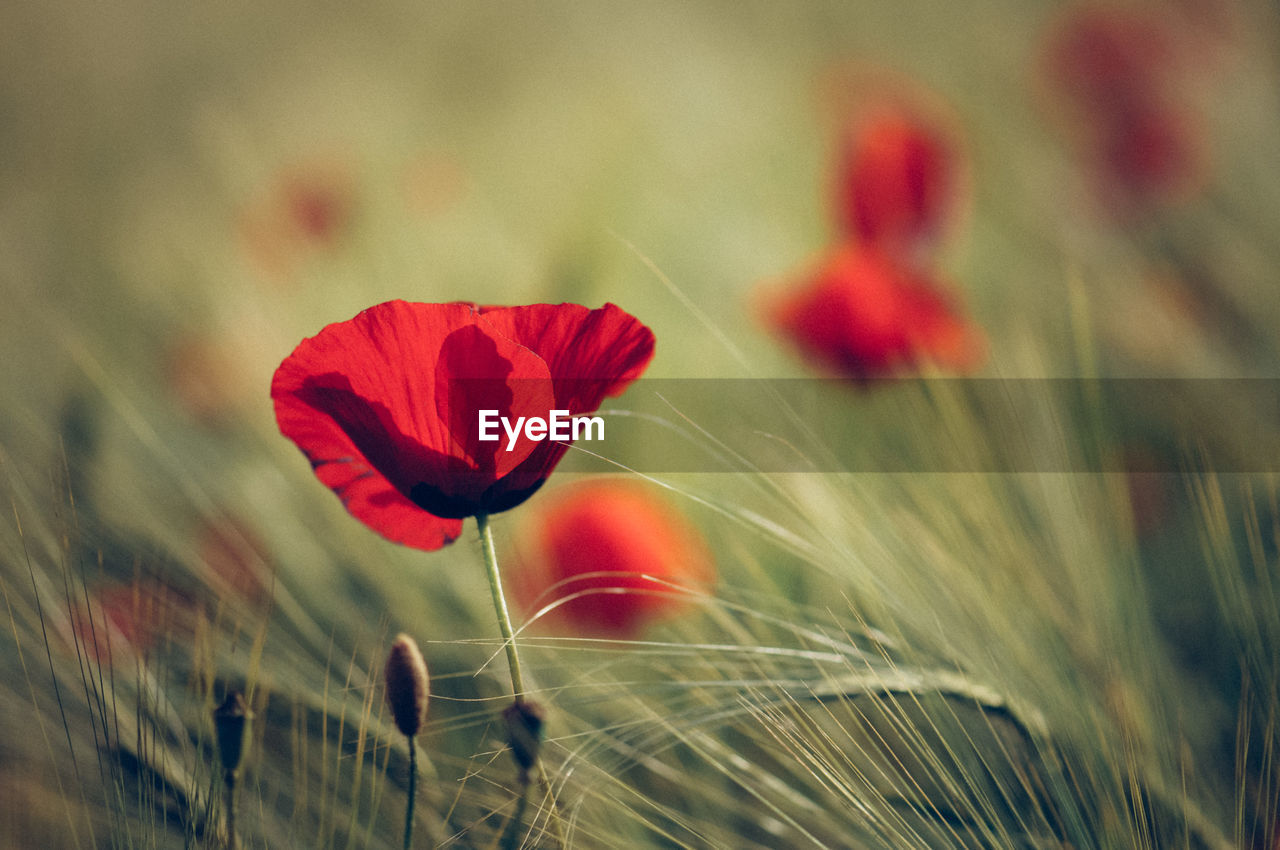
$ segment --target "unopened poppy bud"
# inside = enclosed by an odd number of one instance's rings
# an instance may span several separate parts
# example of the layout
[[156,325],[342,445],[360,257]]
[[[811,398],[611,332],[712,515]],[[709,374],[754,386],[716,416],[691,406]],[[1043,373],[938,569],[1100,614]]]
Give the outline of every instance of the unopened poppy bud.
[[540,704],[530,701],[518,700],[502,712],[507,726],[508,743],[512,750],[513,755],[522,772],[527,772],[537,763],[538,753],[542,742],[545,719],[545,711]]
[[426,664],[414,639],[403,632],[393,641],[385,669],[386,699],[397,727],[402,733],[411,738],[417,735],[425,722],[429,697],[429,680]]
[[249,720],[253,716],[248,709],[242,694],[236,690],[231,690],[227,695],[223,702],[213,713],[216,737],[220,760],[224,770],[229,775],[234,775],[239,769],[243,760]]

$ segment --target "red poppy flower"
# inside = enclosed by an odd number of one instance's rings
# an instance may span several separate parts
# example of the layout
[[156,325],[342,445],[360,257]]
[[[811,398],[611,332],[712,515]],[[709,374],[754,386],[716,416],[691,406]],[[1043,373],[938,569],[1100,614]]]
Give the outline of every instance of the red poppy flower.
[[241,222],[241,230],[249,255],[261,271],[275,279],[288,280],[309,255],[336,246],[355,218],[357,210],[355,183],[347,167],[339,162],[317,160],[290,169],[282,175],[264,196],[244,212]]
[[1096,171],[1104,199],[1115,212],[1126,213],[1149,202],[1174,202],[1193,195],[1207,177],[1207,139],[1194,111],[1186,107],[1192,65],[1189,43],[1173,25],[1174,19],[1150,10],[1081,7],[1074,10],[1049,34],[1042,63],[1052,111]]
[[558,491],[527,518],[519,538],[520,551],[512,581],[515,595],[529,613],[563,599],[546,617],[565,631],[599,637],[632,638],[654,621],[677,613],[683,606],[678,587],[704,591],[715,581],[711,552],[697,531],[682,517],[646,487],[629,482],[608,479],[582,482]]
[[767,307],[767,320],[801,350],[840,375],[860,380],[888,376],[926,360],[943,367],[963,371],[976,368],[983,356],[984,345],[979,331],[966,322],[933,281],[876,251],[845,245],[826,258],[805,287]]
[[350,512],[389,540],[422,549],[435,550],[457,538],[464,517],[503,511],[520,504],[540,487],[568,447],[567,441],[531,439],[526,429],[514,439],[481,440],[479,410],[492,410],[512,424],[520,417],[548,419],[554,409],[578,415],[594,412],[605,397],[617,395],[644,370],[653,353],[654,337],[647,327],[611,303],[595,310],[572,304],[488,308],[465,303],[427,304],[392,301],[367,309],[349,321],[333,324],[301,343],[276,371],[271,390],[280,429],[304,451],[320,480],[336,492]]
[[83,651],[100,663],[122,660],[131,655],[141,657],[156,646],[164,636],[189,635],[192,628],[193,603],[175,590],[152,581],[143,580],[125,584],[111,584],[98,588],[89,598],[86,605],[75,606],[70,612],[71,638]]
[[1173,202],[1192,197],[1207,179],[1208,169],[1207,142],[1200,124],[1191,113],[1173,105],[1136,109],[1099,130],[1093,142],[1093,154],[1098,163],[1103,193],[1112,206],[1122,211],[1134,202],[1151,201]]
[[876,110],[850,128],[836,173],[836,215],[843,234],[860,243],[904,259],[912,259],[936,242],[953,208],[958,187],[958,156],[952,143],[937,129],[897,106]]
[[1067,96],[1074,108],[1088,113],[1092,119],[1109,119],[1123,114],[1135,107],[1164,97],[1180,58],[1173,32],[1161,18],[1135,10],[1082,6],[1071,10],[1050,33],[1043,58],[1045,74],[1057,91]]

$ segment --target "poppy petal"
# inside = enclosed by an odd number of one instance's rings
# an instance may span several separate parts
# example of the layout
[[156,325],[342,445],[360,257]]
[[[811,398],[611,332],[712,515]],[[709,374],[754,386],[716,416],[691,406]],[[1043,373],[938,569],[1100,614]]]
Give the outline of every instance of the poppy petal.
[[[545,360],[552,376],[556,406],[575,415],[594,412],[605,398],[618,395],[643,372],[654,354],[653,331],[612,303],[593,310],[576,304],[540,305],[481,308],[483,320],[495,330],[529,347]],[[518,493],[535,491],[567,451],[567,444],[548,440],[537,445],[526,461],[501,482],[493,497],[502,504]]]
[[320,480],[335,491],[349,511],[388,539],[418,548],[433,549],[445,545],[461,532],[456,518],[427,517],[406,495],[417,481],[438,479],[454,470],[447,452],[451,440],[447,428],[434,417],[434,371],[413,366],[436,361],[442,338],[471,321],[474,308],[464,304],[414,305],[396,301],[370,308],[349,321],[333,324],[301,343],[276,371],[271,389],[279,428],[303,450]]
[[531,350],[489,330],[483,323],[463,327],[451,333],[442,343],[436,366],[436,402],[438,419],[446,424],[451,437],[453,456],[461,456],[479,473],[492,479],[504,476],[527,458],[538,444],[522,435],[511,441],[505,433],[493,441],[480,439],[479,416],[481,410],[491,410],[511,423],[530,416],[546,417],[555,405],[547,364]]
[[886,108],[855,125],[848,138],[836,182],[836,213],[844,233],[862,244],[909,259],[934,245],[956,203],[958,157],[951,144],[939,130],[901,108]]
[[931,280],[878,252],[847,246],[831,254],[811,276],[809,283],[773,304],[766,315],[770,323],[802,351],[838,373],[857,380],[889,376],[926,358],[944,367],[965,370],[978,367],[984,350],[979,332],[964,319]]
[[546,363],[555,382],[557,404],[575,414],[593,412],[605,398],[618,395],[643,372],[654,354],[654,336],[652,330],[610,302],[597,310],[571,304],[540,304],[514,307],[482,308],[483,319],[499,332],[536,352]]

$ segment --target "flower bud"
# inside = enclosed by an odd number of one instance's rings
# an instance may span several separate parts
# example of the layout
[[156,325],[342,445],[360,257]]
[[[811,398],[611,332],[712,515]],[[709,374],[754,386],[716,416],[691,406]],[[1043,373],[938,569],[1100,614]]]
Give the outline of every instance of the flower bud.
[[540,704],[530,701],[518,700],[502,712],[507,727],[508,743],[512,750],[513,755],[523,774],[530,770],[537,762],[538,752],[542,743],[545,720],[545,711]]
[[241,692],[231,689],[222,703],[213,713],[216,738],[220,760],[224,770],[229,775],[234,775],[239,769],[243,760],[249,721],[253,715],[248,709]]
[[397,727],[402,733],[411,738],[417,735],[425,722],[429,697],[429,680],[426,664],[414,639],[403,632],[393,641],[385,669],[386,699]]

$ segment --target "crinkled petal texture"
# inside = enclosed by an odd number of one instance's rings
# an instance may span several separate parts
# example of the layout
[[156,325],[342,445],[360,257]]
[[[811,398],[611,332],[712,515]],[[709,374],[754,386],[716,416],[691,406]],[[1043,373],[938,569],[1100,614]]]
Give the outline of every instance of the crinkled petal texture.
[[643,371],[653,354],[653,332],[612,304],[593,310],[573,304],[486,308],[464,303],[428,304],[391,301],[367,309],[349,321],[333,324],[301,343],[276,371],[271,390],[280,430],[301,448],[321,481],[335,491],[350,512],[389,540],[422,549],[437,549],[457,538],[464,517],[514,508],[539,488],[569,446],[565,441],[529,439],[523,429],[512,443],[501,427],[492,429],[500,439],[481,440],[479,411],[494,410],[493,421],[549,416],[552,410],[568,410],[571,416],[592,413],[606,397],[618,394]]
[[953,370],[966,371],[978,367],[985,350],[980,332],[968,323],[932,281],[878,252],[847,245],[829,255],[805,285],[771,305],[767,317],[776,330],[788,338],[803,353],[821,362],[827,369],[858,381],[887,377],[925,361]]

